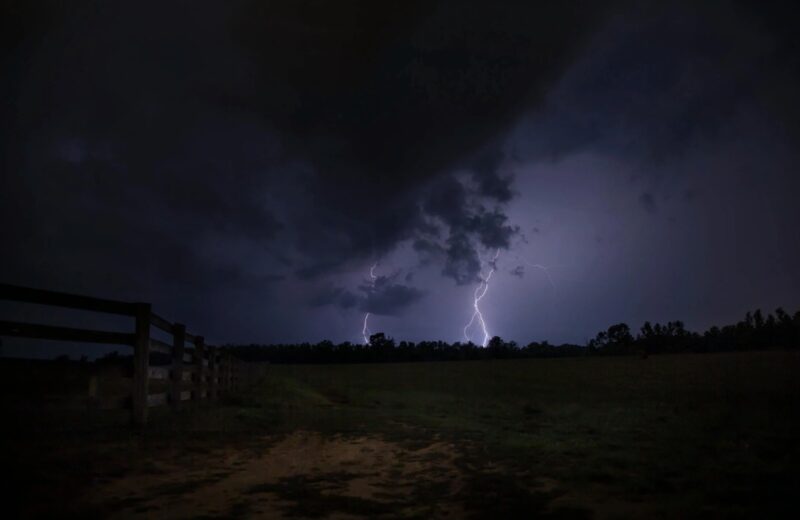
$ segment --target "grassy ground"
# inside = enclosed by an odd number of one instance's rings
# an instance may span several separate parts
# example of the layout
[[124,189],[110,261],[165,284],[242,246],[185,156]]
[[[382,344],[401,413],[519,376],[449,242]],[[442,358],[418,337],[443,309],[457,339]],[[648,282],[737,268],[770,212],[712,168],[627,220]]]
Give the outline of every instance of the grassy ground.
[[[327,366],[272,366],[265,381],[244,394],[229,398],[222,406],[176,414],[158,414],[146,432],[138,434],[109,424],[110,416],[81,423],[64,423],[24,434],[7,425],[4,432],[11,449],[6,459],[16,463],[18,497],[24,498],[20,514],[49,514],[56,505],[78,514],[163,517],[208,516],[362,517],[421,518],[550,516],[574,518],[643,517],[796,517],[798,508],[795,496],[800,480],[800,355],[790,352],[757,353],[505,361]],[[28,496],[49,497],[30,505]]]

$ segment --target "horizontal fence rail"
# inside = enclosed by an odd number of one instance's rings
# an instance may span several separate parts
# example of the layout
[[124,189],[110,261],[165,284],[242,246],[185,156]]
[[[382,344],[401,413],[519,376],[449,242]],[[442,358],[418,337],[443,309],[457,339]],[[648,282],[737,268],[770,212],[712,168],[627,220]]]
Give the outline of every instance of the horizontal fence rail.
[[131,334],[54,326],[16,322],[0,321],[0,336],[23,337],[38,339],[46,339],[109,344],[119,344],[132,346],[135,342],[135,335]]
[[[125,406],[131,408],[131,418],[133,425],[142,426],[147,423],[149,408],[168,405],[176,410],[188,402],[205,400],[214,401],[221,395],[241,387],[255,373],[251,370],[244,370],[243,362],[225,350],[205,344],[203,336],[188,333],[184,324],[172,322],[152,312],[151,304],[124,302],[4,284],[0,284],[0,300],[29,303],[133,317],[135,324],[133,333],[92,330],[0,320],[0,336],[124,345],[132,347],[134,368],[131,394],[127,397],[105,399],[96,395],[96,378],[90,381],[88,397],[100,407],[105,408]],[[172,336],[172,342],[163,341],[152,337],[150,330],[154,327]],[[167,384],[167,390],[159,393],[150,393],[150,380]],[[157,354],[169,361],[169,365],[151,365],[151,354]]]

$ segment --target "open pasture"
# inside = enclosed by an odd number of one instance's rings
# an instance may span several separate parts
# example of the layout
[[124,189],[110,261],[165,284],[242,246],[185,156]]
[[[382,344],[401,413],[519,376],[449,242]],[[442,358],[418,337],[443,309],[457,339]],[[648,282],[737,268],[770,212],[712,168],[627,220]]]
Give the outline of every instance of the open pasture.
[[188,517],[439,518],[536,516],[561,518],[794,516],[800,472],[800,355],[795,352],[778,352],[590,358],[358,365],[272,365],[262,382],[214,407],[155,415],[147,429],[137,434],[99,413],[35,430],[21,431],[11,421],[3,425],[9,471],[13,471],[21,515],[63,511],[100,516],[167,518]]

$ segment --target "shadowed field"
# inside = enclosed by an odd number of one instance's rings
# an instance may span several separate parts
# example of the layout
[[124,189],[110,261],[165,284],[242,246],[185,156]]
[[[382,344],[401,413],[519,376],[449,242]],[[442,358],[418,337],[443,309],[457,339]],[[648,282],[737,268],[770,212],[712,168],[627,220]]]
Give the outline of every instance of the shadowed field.
[[5,456],[22,515],[64,512],[101,517],[231,517],[432,518],[541,516],[561,518],[793,516],[798,508],[794,494],[800,482],[800,354],[789,352],[753,353],[506,361],[316,366],[271,366],[266,380],[246,393],[224,400],[221,406],[157,416],[144,434],[130,433],[121,417],[109,413],[48,415],[38,423],[29,418],[4,425]]

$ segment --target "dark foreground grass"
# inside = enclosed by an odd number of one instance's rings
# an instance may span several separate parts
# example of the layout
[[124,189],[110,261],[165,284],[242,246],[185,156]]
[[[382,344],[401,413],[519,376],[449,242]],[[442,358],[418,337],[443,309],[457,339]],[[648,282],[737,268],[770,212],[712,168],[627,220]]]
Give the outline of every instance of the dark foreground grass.
[[[212,409],[156,416],[146,433],[133,434],[123,427],[43,431],[22,438],[6,427],[6,436],[30,465],[21,474],[22,492],[31,493],[44,481],[51,486],[80,487],[132,471],[148,472],[149,454],[170,452],[188,459],[222,445],[263,453],[265,434],[275,437],[302,429],[329,435],[378,436],[414,450],[440,440],[455,443],[461,454],[455,462],[464,478],[461,488],[447,496],[462,503],[465,516],[640,517],[790,517],[799,511],[796,495],[800,485],[800,355],[792,352],[758,353],[604,358],[327,366],[272,366],[264,382]],[[254,491],[268,492],[289,502],[285,514],[316,518],[334,512],[370,517],[392,515],[392,500],[379,502],[341,497],[313,486],[325,476],[308,475],[263,486]],[[416,488],[409,499],[419,503],[422,518],[444,497],[446,481]]]
[[794,496],[800,482],[800,356],[796,353],[772,352],[735,354],[658,356],[647,359],[628,357],[356,366],[273,366],[265,395],[240,412],[246,420],[268,420],[287,428],[307,428],[325,431],[377,431],[404,442],[436,435],[472,442],[464,464],[471,458],[478,468],[485,459],[502,464],[510,475],[552,478],[566,495],[562,502],[595,509],[614,508],[625,502],[641,505],[631,509],[671,515],[688,513],[734,515],[777,514],[800,510]]

